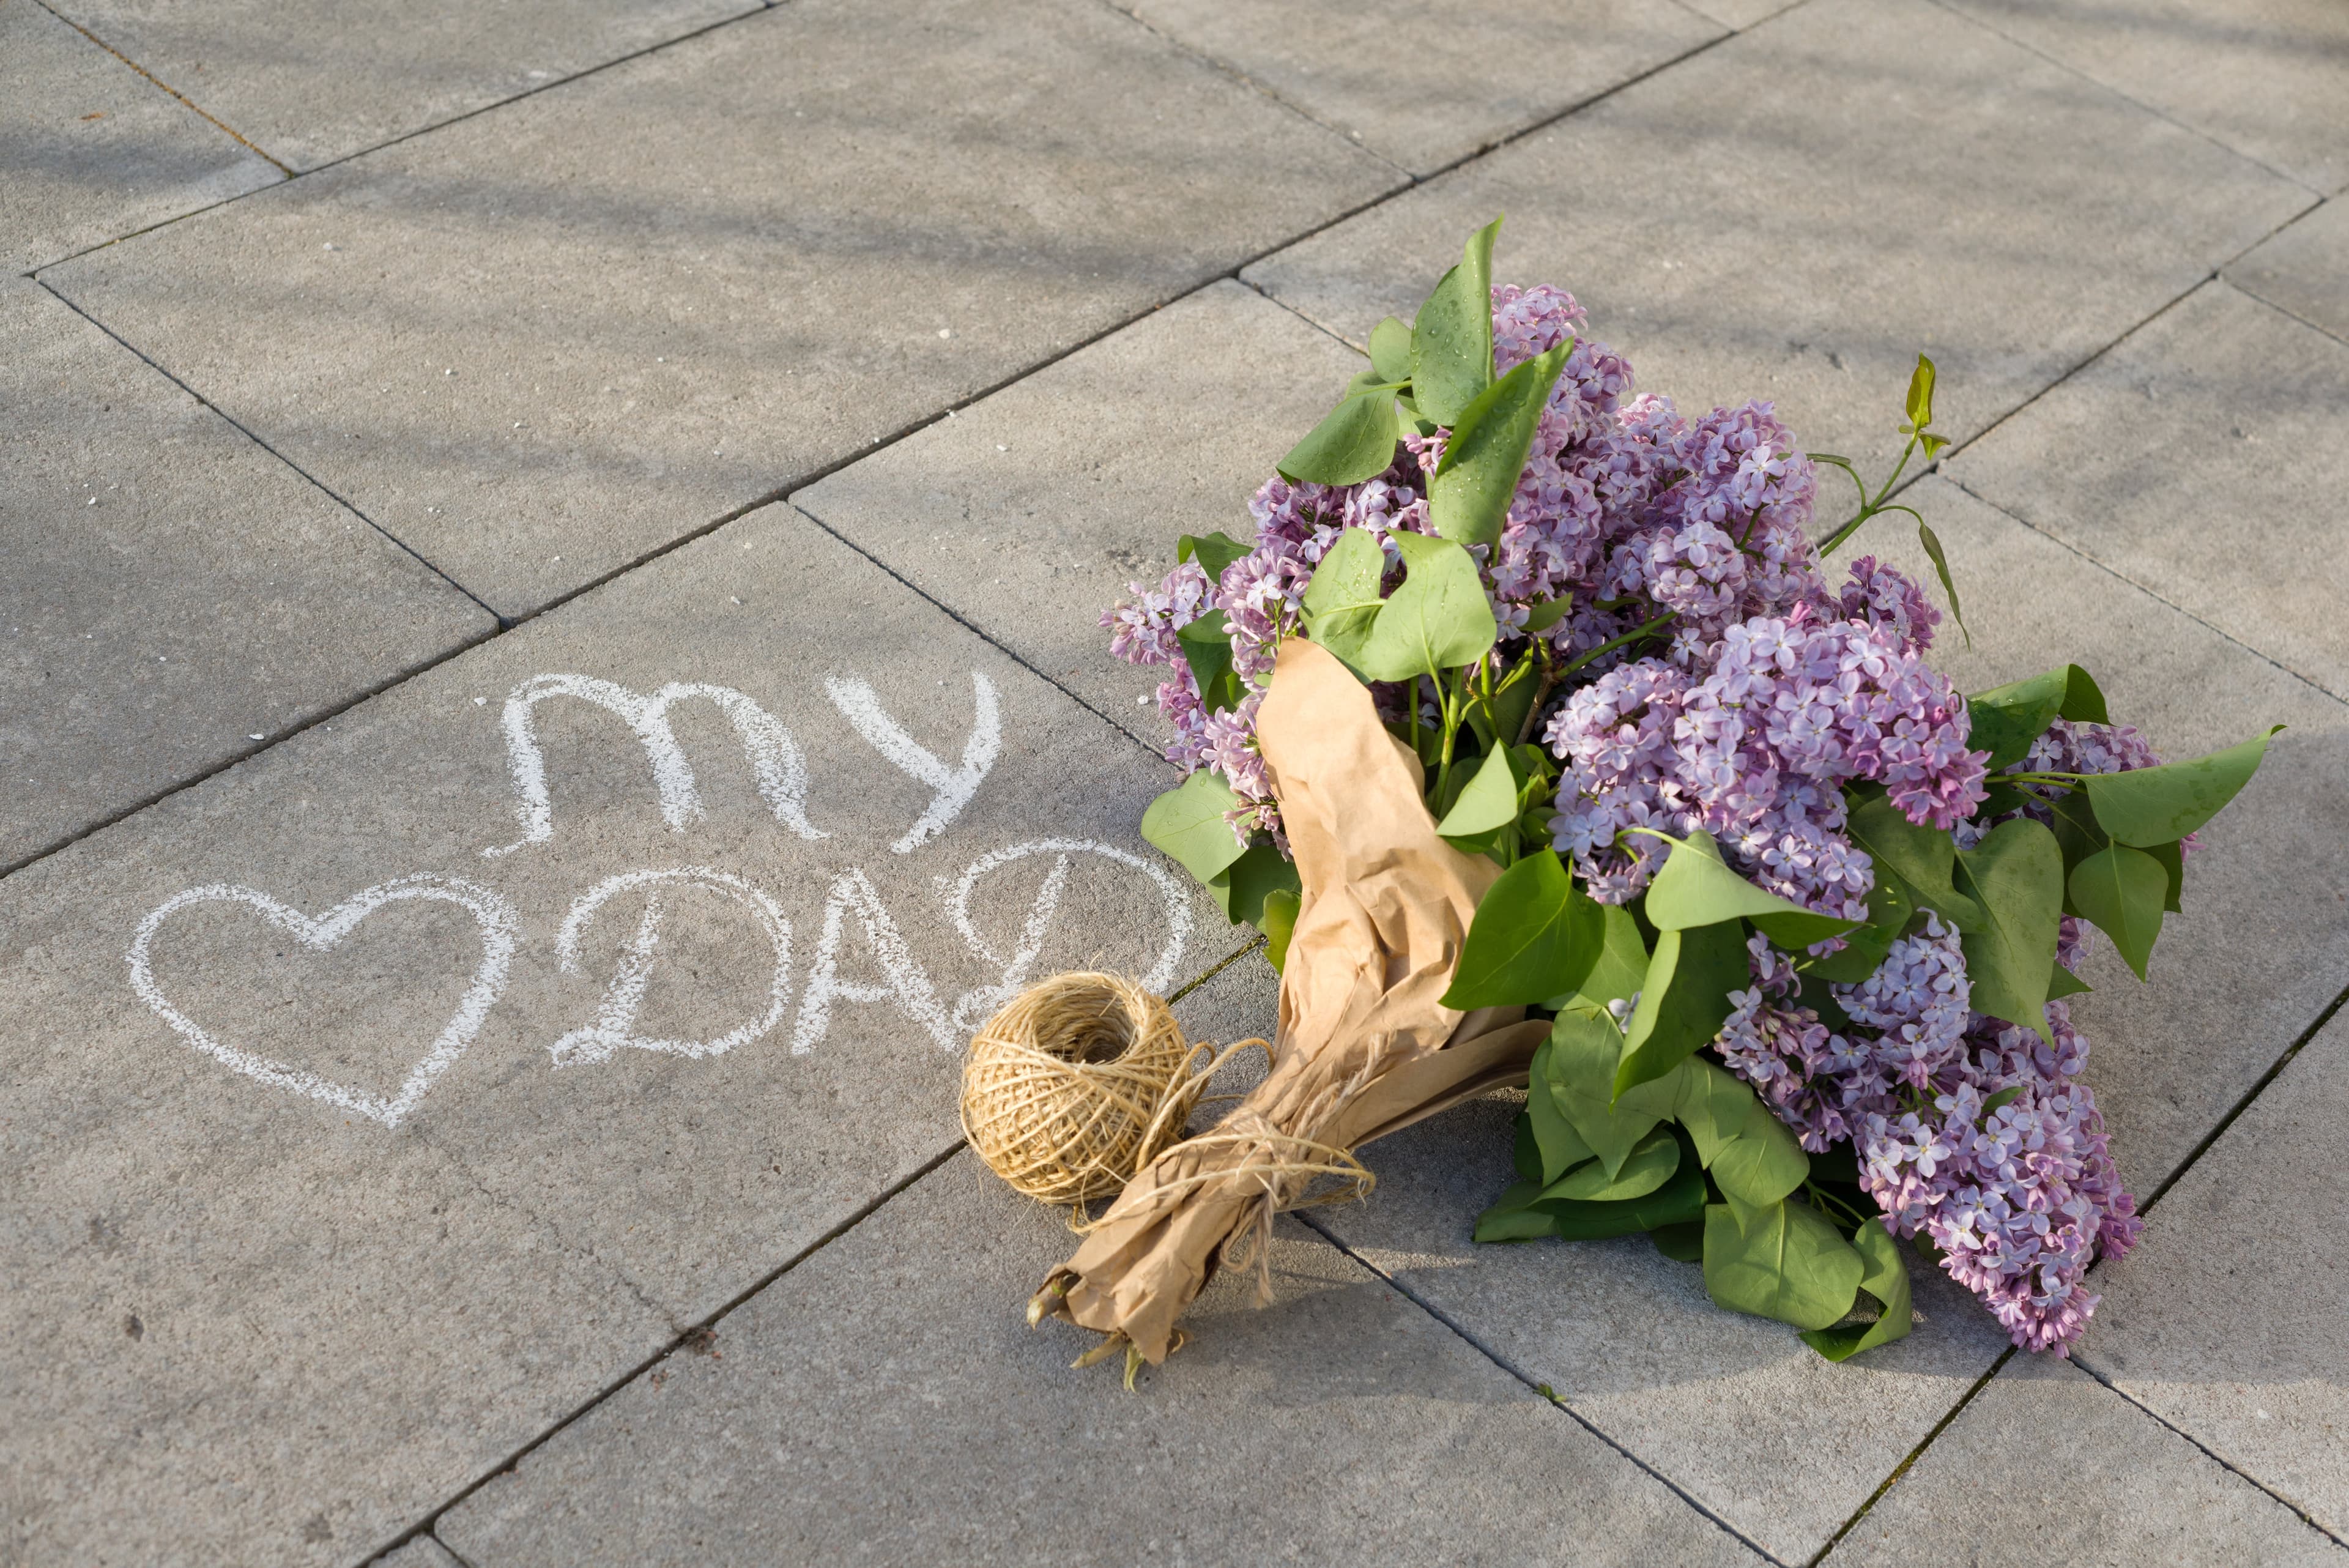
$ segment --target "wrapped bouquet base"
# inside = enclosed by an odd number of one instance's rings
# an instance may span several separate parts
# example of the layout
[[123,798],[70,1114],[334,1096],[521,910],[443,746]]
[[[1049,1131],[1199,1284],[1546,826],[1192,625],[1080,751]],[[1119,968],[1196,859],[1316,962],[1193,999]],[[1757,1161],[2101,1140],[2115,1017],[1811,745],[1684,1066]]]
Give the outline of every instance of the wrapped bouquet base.
[[1462,1100],[1525,1079],[1529,1061],[1551,1026],[1515,1007],[1463,1012],[1443,1005],[1479,900],[1500,873],[1491,859],[1462,853],[1440,837],[1423,801],[1421,766],[1381,724],[1368,690],[1340,661],[1317,645],[1299,639],[1283,644],[1257,731],[1301,884],[1268,1075],[1212,1131],[1173,1146],[1143,1167],[1031,1303],[1030,1321],[1055,1314],[1112,1336],[1154,1365],[1177,1345],[1176,1320],[1223,1262],[1239,1262],[1260,1246],[1272,1213],[1310,1202],[1334,1179],[1340,1198],[1367,1192],[1369,1179],[1350,1151]]

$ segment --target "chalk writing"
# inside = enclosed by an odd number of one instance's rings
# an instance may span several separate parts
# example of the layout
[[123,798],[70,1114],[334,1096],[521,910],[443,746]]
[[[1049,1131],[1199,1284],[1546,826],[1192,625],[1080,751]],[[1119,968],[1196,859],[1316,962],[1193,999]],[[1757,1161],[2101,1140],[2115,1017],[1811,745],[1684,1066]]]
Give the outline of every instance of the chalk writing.
[[[705,683],[668,683],[647,696],[609,680],[577,674],[543,674],[521,684],[504,703],[502,721],[523,836],[518,842],[483,850],[484,857],[499,857],[553,837],[553,817],[543,753],[536,739],[533,716],[536,704],[558,695],[576,698],[609,710],[630,726],[648,754],[662,816],[672,832],[682,832],[703,815],[694,774],[668,722],[667,712],[677,702],[696,697],[711,701],[732,723],[750,762],[757,787],[779,822],[804,840],[825,837],[805,816],[806,777],[802,753],[787,729],[750,697],[731,688]],[[991,693],[985,711],[992,722]]]
[[825,687],[833,702],[861,735],[894,764],[936,792],[930,805],[910,830],[891,846],[895,853],[905,854],[947,827],[971,800],[997,758],[1000,739],[999,715],[995,688],[984,674],[974,670],[972,676],[975,709],[973,725],[958,768],[951,768],[911,736],[882,707],[877,693],[861,680],[828,679]]
[[[1062,838],[1046,838],[992,851],[971,863],[955,887],[950,908],[957,929],[973,953],[990,964],[1002,966],[1000,982],[971,991],[958,1000],[951,1020],[957,1033],[968,1036],[1028,983],[1065,886],[1071,854],[1092,854],[1143,871],[1153,879],[1164,902],[1167,919],[1166,943],[1141,983],[1148,990],[1164,992],[1175,980],[1191,929],[1191,901],[1184,887],[1162,867],[1133,854],[1099,842]],[[996,952],[971,919],[970,901],[980,881],[999,867],[1044,853],[1057,857],[1030,909],[1014,950],[1009,956]]]
[[[704,867],[625,873],[599,883],[574,903],[557,935],[557,957],[564,972],[578,973],[578,940],[605,903],[616,895],[638,888],[649,888],[636,929],[621,949],[616,971],[592,1023],[564,1034],[549,1048],[555,1066],[604,1061],[624,1047],[698,1058],[718,1055],[762,1037],[781,1021],[789,1003],[790,923],[765,893],[737,877]],[[774,964],[763,1016],[710,1041],[685,1041],[646,1038],[635,1033],[636,1020],[652,975],[662,920],[671,891],[698,889],[716,894],[749,910],[770,941]]]
[[[955,1049],[961,1044],[928,976],[915,957],[863,869],[853,867],[833,879],[827,895],[822,928],[807,988],[793,1028],[792,1051],[794,1055],[809,1054],[828,1031],[833,1002],[871,1002],[893,1001],[943,1047]],[[860,983],[843,979],[839,971],[848,915],[855,915],[865,950],[882,972],[881,983]]]
[[[315,919],[250,887],[216,884],[188,889],[165,901],[141,920],[128,954],[132,988],[169,1025],[199,1050],[241,1074],[311,1096],[395,1128],[435,1082],[464,1054],[504,986],[520,925],[511,904],[493,891],[469,882],[418,875],[370,887]],[[388,903],[430,899],[456,904],[471,913],[480,930],[483,954],[470,985],[446,1026],[410,1069],[397,1093],[386,1098],[229,1045],[207,1033],[171,1005],[154,981],[150,953],[156,932],[177,911],[197,903],[222,901],[248,904],[307,950],[325,951],[336,947],[364,918]]]

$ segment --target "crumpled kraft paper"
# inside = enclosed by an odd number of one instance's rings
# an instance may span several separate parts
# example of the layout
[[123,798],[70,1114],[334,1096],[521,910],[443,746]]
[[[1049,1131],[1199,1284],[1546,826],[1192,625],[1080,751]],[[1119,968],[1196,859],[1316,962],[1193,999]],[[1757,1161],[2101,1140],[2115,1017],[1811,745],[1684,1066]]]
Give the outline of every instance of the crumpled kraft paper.
[[1122,1333],[1149,1363],[1162,1362],[1175,1340],[1175,1324],[1232,1244],[1262,1246],[1271,1213],[1297,1203],[1323,1158],[1312,1150],[1350,1150],[1473,1096],[1525,1080],[1528,1062],[1550,1026],[1514,1007],[1463,1013],[1442,1005],[1479,898],[1500,873],[1491,860],[1461,853],[1441,838],[1421,798],[1421,769],[1378,720],[1370,691],[1329,651],[1299,637],[1283,642],[1258,722],[1259,741],[1303,888],[1282,981],[1271,1071],[1216,1129],[1169,1148],[1136,1175],[1036,1300],[1042,1310],[1104,1333]]

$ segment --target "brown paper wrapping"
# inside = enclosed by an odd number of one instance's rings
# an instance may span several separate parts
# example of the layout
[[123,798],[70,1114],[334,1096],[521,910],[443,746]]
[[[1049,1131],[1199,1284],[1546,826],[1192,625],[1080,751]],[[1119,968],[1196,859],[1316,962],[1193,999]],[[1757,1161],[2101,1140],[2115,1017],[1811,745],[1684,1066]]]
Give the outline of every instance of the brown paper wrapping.
[[1162,1362],[1174,1342],[1175,1323],[1228,1251],[1260,1244],[1273,1211],[1296,1205],[1332,1150],[1350,1150],[1468,1097],[1525,1080],[1527,1064],[1549,1026],[1515,1008],[1462,1012],[1442,1006],[1478,899],[1500,873],[1489,859],[1463,854],[1441,839],[1422,800],[1419,765],[1380,723],[1369,691],[1327,650],[1295,637],[1283,642],[1257,728],[1303,889],[1282,981],[1271,1071],[1212,1132],[1172,1147],[1136,1175],[1036,1300],[1043,1311],[1126,1339],[1152,1364]]

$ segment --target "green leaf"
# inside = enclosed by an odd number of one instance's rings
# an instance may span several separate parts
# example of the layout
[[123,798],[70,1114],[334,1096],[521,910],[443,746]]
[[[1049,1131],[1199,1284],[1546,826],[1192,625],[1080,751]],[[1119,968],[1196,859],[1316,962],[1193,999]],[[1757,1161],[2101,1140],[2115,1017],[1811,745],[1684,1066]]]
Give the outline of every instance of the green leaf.
[[1289,451],[1278,465],[1278,472],[1293,482],[1340,485],[1356,484],[1375,477],[1392,465],[1400,431],[1394,397],[1396,387],[1381,383],[1361,390],[1350,390],[1324,419]]
[[1613,1082],[1623,1037],[1605,1017],[1579,1011],[1561,1012],[1554,1023],[1546,1071],[1556,1105],[1610,1174],[1619,1170],[1631,1151],[1660,1122],[1671,1115],[1681,1089],[1677,1076],[1637,1086],[1610,1104]]
[[1577,886],[1555,851],[1547,849],[1523,858],[1502,874],[1478,903],[1455,972],[1441,1004],[1464,1012],[1477,1007],[1532,1004],[1578,987],[1599,955],[1605,935],[1599,908]]
[[[1971,742],[1975,749],[1990,751],[1989,770],[1994,774],[2023,759],[2031,745],[2057,717],[2075,722],[2108,723],[2105,699],[2094,678],[2076,664],[2067,664],[2026,680],[1987,691],[1967,699],[1972,721]],[[1985,817],[2002,814],[1987,801],[1977,815]]]
[[1557,1181],[1576,1166],[1593,1158],[1595,1153],[1563,1114],[1551,1085],[1547,1067],[1548,1040],[1538,1048],[1529,1072],[1526,1116],[1544,1185]]
[[2052,972],[2048,991],[2048,1001],[2054,1001],[2073,995],[2091,992],[2093,989],[2058,961]]
[[1682,1069],[1676,1115],[1692,1137],[1700,1158],[1725,1195],[1746,1206],[1767,1207],[1795,1191],[1809,1173],[1809,1161],[1795,1135],[1742,1079],[1701,1057],[1692,1057]]
[[1858,1285],[1881,1303],[1883,1314],[1874,1322],[1803,1332],[1798,1336],[1831,1362],[1839,1362],[1864,1351],[1908,1335],[1912,1326],[1912,1299],[1906,1264],[1896,1243],[1880,1220],[1873,1218],[1863,1220],[1851,1240],[1865,1267]]
[[1980,922],[1982,917],[1953,882],[1955,846],[1948,832],[1911,823],[1877,785],[1851,791],[1847,834],[1880,866],[1888,867],[1905,883],[1918,908],[1933,909],[1963,929]]
[[1850,1310],[1868,1268],[1861,1256],[1826,1218],[1806,1205],[1782,1200],[1743,1227],[1724,1204],[1706,1208],[1703,1265],[1708,1293],[1720,1305],[1816,1330],[1832,1325]]
[[[1630,999],[1642,989],[1649,966],[1649,951],[1635,918],[1628,909],[1616,905],[1602,905],[1604,937],[1601,951],[1579,987],[1578,995],[1603,1009],[1608,1003]],[[1557,1012],[1571,998],[1563,996],[1550,999],[1545,1003]]]
[[2037,739],[2059,715],[2065,693],[2068,675],[2076,666],[2064,666],[2022,681],[2014,682],[1968,697],[1971,722],[1970,745],[1990,753],[1988,769],[1994,774],[2022,760]]
[[1408,575],[1375,618],[1360,656],[1360,669],[1374,680],[1406,680],[1422,674],[1440,677],[1444,670],[1474,662],[1493,646],[1497,628],[1474,558],[1459,544],[1399,530],[1391,536],[1403,556]]
[[1982,1103],[1978,1125],[1986,1125],[1992,1114],[2015,1100],[2024,1092],[2024,1085],[2015,1085],[1988,1096]]
[[1177,641],[1197,685],[1203,707],[1211,712],[1219,710],[1236,711],[1245,699],[1245,687],[1232,670],[1232,654],[1227,620],[1221,611],[1213,610],[1177,629]]
[[1294,865],[1282,856],[1268,838],[1258,836],[1237,860],[1206,883],[1231,922],[1263,927],[1266,900],[1275,892],[1285,891],[1294,896],[1301,892],[1301,883]]
[[1527,607],[1527,618],[1522,630],[1530,635],[1547,630],[1572,610],[1575,602],[1571,594],[1558,597],[1537,602]]
[[1651,1238],[1660,1253],[1677,1262],[1691,1263],[1702,1262],[1703,1226],[1700,1220],[1661,1225],[1650,1232]]
[[1381,380],[1394,383],[1407,383],[1412,378],[1412,327],[1396,317],[1388,316],[1371,331],[1368,346],[1373,371]]
[[2085,789],[2098,822],[2118,843],[2146,848],[2179,839],[2208,823],[2249,782],[2262,760],[2269,740],[2285,726],[2278,725],[2243,743],[2198,759],[2124,773],[2096,775],[2086,780]]
[[1463,838],[1488,833],[1514,822],[1517,815],[1520,781],[1513,768],[1511,753],[1504,748],[1489,753],[1438,825],[1437,833],[1448,838]]
[[1847,934],[1844,949],[1811,962],[1806,971],[1806,998],[1808,1002],[1808,979],[1848,984],[1862,982],[1882,965],[1892,943],[1904,934],[1916,915],[1916,898],[1901,877],[1880,861],[1874,868],[1875,885],[1868,897],[1869,923]]
[[1252,546],[1236,540],[1220,531],[1203,535],[1184,535],[1178,541],[1178,562],[1190,562],[1195,558],[1211,584],[1217,583],[1226,569],[1236,560],[1250,553]]
[[1781,947],[1794,951],[1855,929],[1861,922],[1820,915],[1752,884],[1726,865],[1713,836],[1700,829],[1675,846],[1647,891],[1644,908],[1650,921],[1661,930],[1686,929],[1744,918],[1751,920]]
[[1145,839],[1180,864],[1206,884],[1240,858],[1247,849],[1236,837],[1226,814],[1240,808],[1239,797],[1212,771],[1203,768],[1190,774],[1181,784],[1155,798],[1143,815],[1142,832]]
[[1492,382],[1491,261],[1493,247],[1502,219],[1497,217],[1466,241],[1463,261],[1445,274],[1418,311],[1410,343],[1413,398],[1423,414],[1441,426],[1454,426],[1465,409]]
[[1700,1221],[1703,1216],[1706,1193],[1703,1174],[1690,1152],[1683,1150],[1677,1169],[1662,1187],[1645,1196],[1616,1201],[1583,1201],[1556,1199],[1537,1199],[1535,1207],[1552,1217],[1555,1234],[1566,1240],[1597,1240],[1654,1231],[1664,1227]]
[[1936,377],[1935,369],[1931,360],[1920,352],[1906,397],[1905,407],[1909,423],[1903,427],[1904,433],[1922,431],[1933,420],[1932,404]]
[[1636,1085],[1660,1079],[1715,1036],[1731,1010],[1728,993],[1751,984],[1744,929],[1733,922],[1660,932],[1640,996],[1631,1017],[1614,1083],[1618,1096]]
[[[1471,726],[1487,751],[1515,743],[1540,691],[1536,661],[1523,659],[1515,664],[1493,697],[1489,711],[1481,698],[1472,701],[1468,712]],[[1530,773],[1521,769],[1521,775],[1530,777]]]
[[1681,1146],[1667,1129],[1651,1131],[1630,1153],[1619,1169],[1611,1173],[1593,1157],[1543,1190],[1541,1200],[1617,1201],[1646,1196],[1662,1186],[1678,1168],[1681,1159]]
[[1285,959],[1293,933],[1301,901],[1298,893],[1283,889],[1277,889],[1266,894],[1260,926],[1267,938],[1266,955],[1277,974],[1285,971]]
[[1961,935],[1975,1010],[2030,1028],[2050,1040],[2044,1010],[2053,970],[2064,888],[2062,854],[2052,831],[2033,819],[2018,817],[1998,826],[1972,850],[1957,857],[1956,878],[1978,912],[1978,923]]
[[1540,414],[1574,345],[1572,338],[1517,366],[1471,400],[1454,425],[1429,488],[1429,516],[1438,535],[1466,545],[1497,541],[1528,456]]
[[1524,1241],[1557,1234],[1555,1218],[1544,1211],[1526,1208],[1526,1202],[1538,1196],[1539,1184],[1521,1180],[1506,1189],[1499,1200],[1477,1218],[1472,1238],[1478,1242]]
[[1357,670],[1374,623],[1385,606],[1380,591],[1386,566],[1385,554],[1377,538],[1364,529],[1345,529],[1319,563],[1300,602],[1309,639]]
[[2182,844],[2174,840],[2163,845],[2144,846],[2144,852],[2152,857],[2164,867],[2168,880],[2164,907],[2168,912],[2182,912],[2181,900],[2184,871]]
[[2072,871],[2067,883],[2073,901],[2083,914],[2111,937],[2125,961],[2142,981],[2147,976],[2147,963],[2161,927],[2168,885],[2168,874],[2160,862],[2143,851],[2116,844],[2087,858]]
[[[1918,525],[1920,542],[1935,568],[1940,582],[1949,600],[1951,615],[1962,631],[1964,627],[1961,602],[1941,542],[1931,527],[1920,519]],[[1929,436],[1923,439],[1929,462],[1945,443],[1940,437]]]

